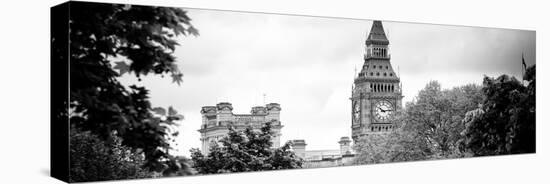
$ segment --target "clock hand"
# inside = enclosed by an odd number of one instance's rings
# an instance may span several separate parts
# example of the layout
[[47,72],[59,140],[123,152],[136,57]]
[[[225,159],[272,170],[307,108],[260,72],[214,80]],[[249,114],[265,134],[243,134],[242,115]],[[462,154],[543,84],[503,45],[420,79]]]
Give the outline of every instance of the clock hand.
[[382,110],[385,111],[392,111],[392,109],[384,109],[386,110]]

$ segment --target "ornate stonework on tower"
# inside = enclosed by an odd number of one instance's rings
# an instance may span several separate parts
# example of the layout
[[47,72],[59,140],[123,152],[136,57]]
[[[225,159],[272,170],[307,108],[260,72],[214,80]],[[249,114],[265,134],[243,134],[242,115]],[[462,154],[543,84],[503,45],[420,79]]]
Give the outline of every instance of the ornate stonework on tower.
[[201,129],[197,130],[201,133],[201,139],[202,144],[201,149],[202,153],[207,155],[211,144],[216,142],[225,136],[229,133],[228,126],[232,126],[237,130],[243,130],[250,126],[255,130],[259,130],[266,122],[271,122],[272,130],[277,135],[272,138],[274,149],[280,146],[281,129],[282,127],[280,120],[280,114],[281,108],[279,104],[275,103],[270,103],[265,106],[258,106],[252,107],[250,114],[233,114],[232,112],[233,108],[231,103],[226,102],[222,102],[214,106],[204,106],[201,111],[202,117],[202,122]]
[[399,78],[394,71],[390,61],[389,47],[389,41],[386,35],[381,21],[374,21],[372,27],[365,43],[364,63],[361,70],[354,79],[354,84],[352,87],[352,95],[350,99],[352,107],[352,140],[357,141],[359,137],[375,133],[383,133],[392,131],[395,126],[391,120],[394,113],[402,108],[402,93]]

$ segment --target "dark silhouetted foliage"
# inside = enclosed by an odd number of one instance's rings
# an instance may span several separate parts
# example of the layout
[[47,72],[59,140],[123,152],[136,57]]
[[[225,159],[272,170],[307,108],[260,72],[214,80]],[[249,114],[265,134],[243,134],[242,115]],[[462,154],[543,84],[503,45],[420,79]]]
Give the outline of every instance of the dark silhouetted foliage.
[[84,132],[74,129],[70,132],[70,182],[97,181],[123,179],[149,178],[155,176],[155,173],[154,173],[142,168],[143,164],[145,163],[145,159],[142,154],[132,151],[132,149],[121,144],[121,139],[115,136],[108,142],[102,140],[97,136],[88,131]]
[[536,150],[536,141],[535,120],[536,116],[535,81],[535,66],[530,66],[523,77],[528,83],[527,87],[513,77],[503,75],[495,79],[488,77],[484,77],[483,92],[486,96],[483,101],[483,105],[479,108],[469,112],[465,118],[466,128],[463,133],[464,135],[464,150],[471,152],[476,156],[527,153],[534,153]]
[[[190,24],[191,20],[183,9],[175,8],[98,3],[78,2],[70,2],[69,29],[69,38],[70,90],[70,100],[65,103],[71,107],[68,113],[66,109],[52,109],[59,112],[51,112],[57,116],[60,121],[69,116],[71,125],[83,131],[89,131],[100,139],[109,142],[117,138],[112,136],[113,132],[122,139],[122,145],[141,152],[145,155],[145,168],[170,175],[177,173],[183,174],[188,172],[175,171],[174,168],[186,168],[174,163],[185,160],[174,157],[169,154],[171,139],[179,133],[173,127],[176,121],[184,118],[171,108],[162,116],[150,106],[148,90],[144,87],[133,85],[125,87],[118,81],[118,77],[126,73],[133,74],[139,78],[147,74],[168,75],[179,85],[182,81],[182,74],[178,68],[173,53],[177,44],[175,38],[180,35],[198,35],[198,31]],[[59,40],[52,34],[52,42]],[[60,60],[64,57],[51,57]],[[164,171],[174,171],[168,174]]]

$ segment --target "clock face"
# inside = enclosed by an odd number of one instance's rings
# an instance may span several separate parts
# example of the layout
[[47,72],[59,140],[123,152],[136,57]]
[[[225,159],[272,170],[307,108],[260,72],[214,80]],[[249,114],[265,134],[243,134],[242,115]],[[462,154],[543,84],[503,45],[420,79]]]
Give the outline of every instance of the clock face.
[[389,101],[385,100],[381,100],[376,103],[374,107],[375,115],[376,119],[377,119],[380,121],[384,122],[388,121],[389,117],[393,114],[394,110],[393,106]]
[[358,101],[354,101],[353,104],[353,122],[354,124],[358,124],[359,123],[360,115],[360,103],[359,105]]

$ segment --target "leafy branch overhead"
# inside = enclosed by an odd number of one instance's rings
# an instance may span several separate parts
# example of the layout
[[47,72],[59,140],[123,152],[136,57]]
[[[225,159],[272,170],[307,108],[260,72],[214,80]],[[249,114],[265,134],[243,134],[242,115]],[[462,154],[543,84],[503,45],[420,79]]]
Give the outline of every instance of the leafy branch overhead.
[[[181,84],[183,75],[176,64],[176,58],[173,54],[178,44],[177,36],[198,36],[199,32],[191,23],[186,11],[176,8],[129,5],[80,2],[70,2],[71,11],[69,24],[70,50],[70,99],[68,103],[74,113],[69,117],[72,126],[90,132],[104,140],[112,139],[112,132],[116,132],[118,137],[122,138],[122,145],[127,146],[132,149],[142,151],[145,156],[145,163],[144,167],[156,172],[167,171],[183,174],[188,172],[175,171],[172,166],[187,160],[174,157],[170,154],[172,137],[178,135],[175,122],[183,119],[172,106],[167,109],[159,108],[153,108],[149,100],[149,90],[144,87],[133,85],[127,88],[118,81],[118,77],[125,74],[133,74],[139,79],[146,74],[170,75],[174,83]],[[172,173],[162,172],[168,176]]]
[[[81,38],[73,45],[77,51],[84,51],[85,55],[94,54],[101,54],[97,57],[107,56],[112,57],[123,57],[127,58],[129,62],[117,62],[114,68],[118,70],[120,75],[127,73],[134,72],[137,77],[151,73],[160,74],[169,73],[173,77],[175,82],[180,83],[181,79],[181,73],[178,69],[175,58],[172,54],[178,44],[176,37],[180,35],[191,35],[198,36],[199,32],[190,22],[191,20],[182,9],[174,8],[156,7],[129,5],[117,5],[101,4],[78,13],[76,13],[72,16],[73,22],[71,26],[72,38]],[[80,19],[87,19],[90,21],[80,22],[75,22]],[[95,49],[85,49],[93,45]]]

